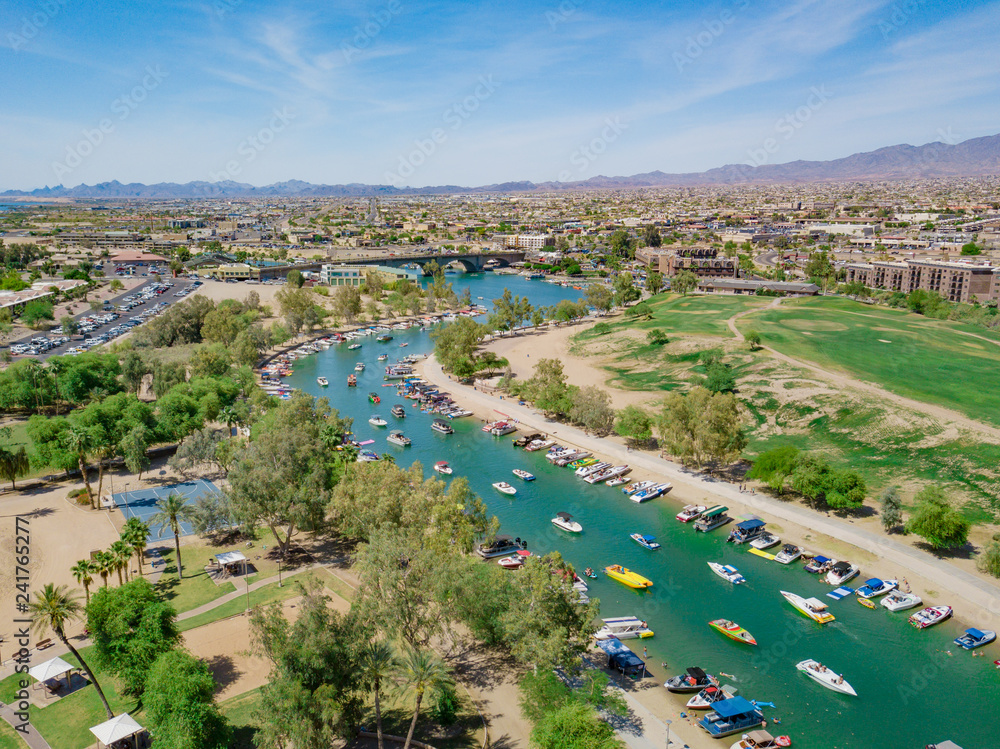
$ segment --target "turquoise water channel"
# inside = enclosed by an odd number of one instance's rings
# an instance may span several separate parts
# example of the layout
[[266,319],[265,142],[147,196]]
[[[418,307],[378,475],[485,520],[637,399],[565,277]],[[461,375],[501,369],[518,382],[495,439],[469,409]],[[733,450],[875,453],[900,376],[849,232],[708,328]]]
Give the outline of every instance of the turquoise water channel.
[[[361,349],[348,352],[346,343],[298,361],[288,383],[314,395],[325,395],[342,414],[352,416],[357,439],[374,439],[373,450],[393,453],[401,466],[420,461],[428,478],[434,462],[445,459],[486,501],[506,532],[526,539],[534,552],[558,551],[579,570],[619,563],[655,581],[651,591],[636,592],[602,576],[590,581],[590,596],[600,599],[602,617],[634,615],[648,621],[656,637],[627,642],[639,655],[648,648],[647,663],[657,681],[695,664],[738,687],[743,697],[776,703],[764,713],[801,748],[874,747],[922,749],[925,744],[950,738],[965,749],[1000,747],[1000,674],[991,663],[1000,657],[1000,644],[985,646],[986,657],[974,657],[951,643],[968,625],[998,630],[996,621],[974,620],[971,609],[957,601],[934,601],[959,605],[955,619],[921,632],[907,625],[907,612],[863,609],[852,595],[838,602],[824,596],[832,588],[803,570],[801,562],[786,566],[748,554],[745,548],[726,544],[727,527],[705,535],[673,519],[680,505],[668,496],[638,506],[616,488],[591,486],[545,460],[543,451],[530,454],[511,446],[512,435],[498,439],[485,434],[475,417],[453,420],[454,435],[442,435],[430,429],[432,419],[383,384],[379,353],[389,353],[391,363],[406,354],[431,352],[433,346],[427,331],[414,330],[393,332],[394,340],[382,344],[367,336]],[[489,307],[505,286],[543,306],[580,295],[579,291],[515,277],[486,275],[449,277],[459,292],[468,284],[473,298]],[[842,696],[824,688],[796,670],[795,663],[811,657],[842,673],[855,688],[859,697]],[[780,589],[827,601],[837,621],[824,626],[804,618],[783,600]],[[758,648],[731,642],[707,626],[708,620],[732,618],[756,636]],[[707,565],[709,560],[734,565],[748,578],[746,583],[735,587],[713,574]],[[585,530],[572,536],[549,523],[558,511],[570,512]],[[628,538],[633,531],[655,535],[663,548],[650,553]],[[414,442],[408,449],[386,443],[391,428],[401,428]],[[490,484],[501,479],[517,486],[516,498],[499,494]],[[355,388],[346,388],[346,380],[359,360],[367,365]],[[528,484],[510,474],[517,467],[537,475],[537,480]],[[389,420],[388,428],[376,428],[366,421],[376,411]],[[388,412],[396,402],[406,405],[407,417],[400,422]],[[862,569],[861,580],[880,574],[879,569]],[[380,393],[380,405],[368,403],[368,392]],[[317,376],[329,378],[329,388],[317,386]]]

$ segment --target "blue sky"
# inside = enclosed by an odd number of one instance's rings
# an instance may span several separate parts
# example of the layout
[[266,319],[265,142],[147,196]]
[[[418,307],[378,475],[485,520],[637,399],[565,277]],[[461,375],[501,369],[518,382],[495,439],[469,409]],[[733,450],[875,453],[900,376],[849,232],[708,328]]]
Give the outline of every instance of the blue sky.
[[523,179],[539,182],[654,171],[699,171],[729,163],[768,163],[833,158],[897,143],[953,142],[1000,132],[1000,2],[932,2],[928,0],[821,0],[640,3],[581,0],[462,2],[416,2],[412,0],[262,2],[235,0],[82,3],[71,0],[0,0],[0,79],[2,83],[0,190],[117,180],[146,182],[232,179],[259,185],[293,178],[319,183],[359,182],[396,185],[481,184]]

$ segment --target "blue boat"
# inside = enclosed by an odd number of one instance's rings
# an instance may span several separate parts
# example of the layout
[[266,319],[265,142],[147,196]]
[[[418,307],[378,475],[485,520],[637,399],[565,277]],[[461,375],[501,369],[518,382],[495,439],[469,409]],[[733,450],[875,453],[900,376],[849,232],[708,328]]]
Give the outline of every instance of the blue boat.
[[655,550],[661,548],[661,545],[657,542],[655,542],[655,537],[638,533],[633,533],[629,537],[648,550]]
[[637,679],[644,678],[646,674],[644,661],[618,639],[611,639],[607,640],[601,640],[596,643],[608,656],[608,667],[619,671],[624,675]]
[[866,581],[864,585],[859,588],[855,591],[858,596],[865,599],[875,598],[885,594],[898,587],[898,580],[882,580],[877,578],[873,578]]
[[712,703],[711,711],[697,723],[715,739],[733,734],[746,732],[763,724],[764,718],[762,711],[756,707],[743,697],[738,696]]
[[992,642],[996,639],[996,632],[988,630],[981,630],[973,628],[968,628],[965,633],[954,640],[955,644],[965,649],[970,650],[986,645]]
[[758,518],[753,518],[741,522],[737,524],[728,537],[727,541],[732,543],[741,544],[753,540],[762,534],[765,530],[766,522]]

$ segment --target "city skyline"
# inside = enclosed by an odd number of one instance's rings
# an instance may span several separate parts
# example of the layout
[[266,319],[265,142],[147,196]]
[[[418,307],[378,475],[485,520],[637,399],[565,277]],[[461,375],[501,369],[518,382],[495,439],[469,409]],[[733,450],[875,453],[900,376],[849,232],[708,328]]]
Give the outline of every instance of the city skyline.
[[99,182],[236,181],[260,185],[294,179],[324,184],[357,182],[412,187],[449,184],[479,185],[514,180],[574,182],[598,175],[702,171],[729,163],[770,164],[802,159],[827,160],[898,143],[957,142],[996,132],[1000,55],[991,43],[1000,3],[966,3],[960,11],[936,2],[753,4],[748,0],[651,8],[639,3],[600,4],[580,1],[505,4],[504,8],[391,0],[359,7],[301,2],[269,7],[241,0],[118,8],[102,3],[79,7],[60,0],[5,3],[0,52],[7,78],[8,99],[0,126],[7,148],[0,174],[0,190]]

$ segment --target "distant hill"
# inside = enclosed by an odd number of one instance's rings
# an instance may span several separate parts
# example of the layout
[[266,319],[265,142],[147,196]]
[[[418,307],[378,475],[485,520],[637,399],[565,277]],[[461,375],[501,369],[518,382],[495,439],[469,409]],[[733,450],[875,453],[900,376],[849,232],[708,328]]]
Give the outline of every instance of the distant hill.
[[113,181],[90,186],[82,184],[70,189],[60,185],[26,192],[13,190],[0,193],[0,197],[126,199],[130,198],[283,197],[348,197],[435,194],[536,192],[597,189],[616,189],[737,184],[789,184],[815,182],[882,180],[1000,175],[1000,138],[1000,134],[967,140],[954,145],[938,142],[917,146],[902,144],[828,161],[797,161],[780,164],[730,164],[703,172],[671,174],[660,171],[617,177],[596,176],[583,181],[534,183],[521,181],[470,187],[447,185],[400,189],[389,185],[348,184],[320,185],[294,180],[259,187],[234,181],[142,184]]

